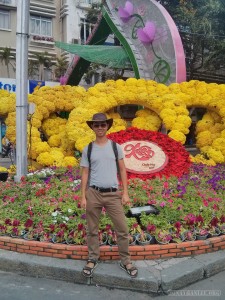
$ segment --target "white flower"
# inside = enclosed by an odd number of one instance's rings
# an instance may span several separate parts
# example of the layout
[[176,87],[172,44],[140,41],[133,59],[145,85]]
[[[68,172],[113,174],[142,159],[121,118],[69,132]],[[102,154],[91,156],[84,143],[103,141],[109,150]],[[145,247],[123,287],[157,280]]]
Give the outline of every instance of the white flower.
[[58,212],[56,211],[52,213],[52,216],[55,217],[58,215]]
[[69,208],[68,211],[68,213],[71,213],[72,211],[73,210]]

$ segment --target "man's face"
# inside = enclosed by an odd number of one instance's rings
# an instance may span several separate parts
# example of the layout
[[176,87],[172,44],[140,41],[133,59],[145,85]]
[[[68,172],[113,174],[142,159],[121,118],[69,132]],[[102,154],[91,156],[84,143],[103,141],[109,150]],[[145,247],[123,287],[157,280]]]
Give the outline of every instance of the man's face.
[[106,133],[108,129],[108,124],[105,122],[94,122],[92,126],[93,131],[95,132],[96,136],[104,136]]

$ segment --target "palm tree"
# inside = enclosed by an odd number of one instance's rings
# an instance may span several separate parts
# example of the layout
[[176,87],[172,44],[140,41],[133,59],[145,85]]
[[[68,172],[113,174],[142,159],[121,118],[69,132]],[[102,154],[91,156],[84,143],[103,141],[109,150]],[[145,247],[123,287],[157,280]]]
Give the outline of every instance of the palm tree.
[[15,57],[11,52],[11,48],[7,47],[3,48],[2,46],[0,49],[0,57],[2,64],[4,64],[6,66],[7,70],[7,74],[8,78],[10,78],[10,74],[9,65],[10,67],[10,64],[15,72],[15,67],[11,61],[11,59],[14,59],[15,61]]
[[38,62],[33,60],[29,60],[28,63],[28,75],[29,79],[33,79],[34,76],[37,75],[38,69]]
[[61,56],[56,58],[56,63],[54,73],[55,73],[55,77],[58,79],[65,74],[66,70],[67,70],[68,64],[67,60],[65,56]]
[[45,79],[44,76],[44,68],[45,68],[49,69],[53,64],[52,62],[51,64],[51,59],[48,55],[48,52],[46,51],[42,53],[35,53],[35,57],[39,66],[39,80],[43,81]]

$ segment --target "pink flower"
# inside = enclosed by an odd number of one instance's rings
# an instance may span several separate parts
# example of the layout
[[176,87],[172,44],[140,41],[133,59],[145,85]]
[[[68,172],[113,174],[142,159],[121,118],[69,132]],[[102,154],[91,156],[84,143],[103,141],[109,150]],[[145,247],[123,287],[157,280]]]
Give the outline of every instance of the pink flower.
[[207,200],[203,200],[203,205],[207,207],[209,206],[207,205],[209,205]]
[[118,10],[119,15],[123,22],[125,23],[129,21],[133,13],[133,5],[130,1],[126,1],[125,6],[126,7],[120,7]]
[[165,203],[164,201],[160,203],[160,207],[165,207],[166,205],[166,201]]
[[156,226],[152,224],[148,224],[150,225],[147,225],[146,229],[148,230],[146,231],[153,232],[156,230]]
[[11,197],[10,200],[11,203],[14,203],[15,201],[15,197]]
[[156,31],[156,27],[154,23],[149,21],[148,21],[145,26],[144,28],[141,28],[137,30],[137,35],[139,39],[142,43],[147,45],[148,44],[152,43],[155,37]]
[[144,16],[146,11],[147,11],[146,6],[145,5],[141,5],[140,8],[139,6],[137,10],[139,15]]
[[168,182],[164,182],[163,185],[164,188],[168,188],[169,186]]

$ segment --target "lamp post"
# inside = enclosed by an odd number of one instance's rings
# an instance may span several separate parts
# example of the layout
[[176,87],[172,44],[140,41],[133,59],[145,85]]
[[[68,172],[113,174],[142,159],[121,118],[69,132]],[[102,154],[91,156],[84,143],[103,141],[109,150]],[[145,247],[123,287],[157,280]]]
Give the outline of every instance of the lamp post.
[[14,179],[16,182],[20,182],[22,176],[27,174],[27,125],[28,103],[28,51],[29,13],[30,1],[26,0],[17,0],[17,22],[16,45],[16,163],[17,171],[16,175]]

